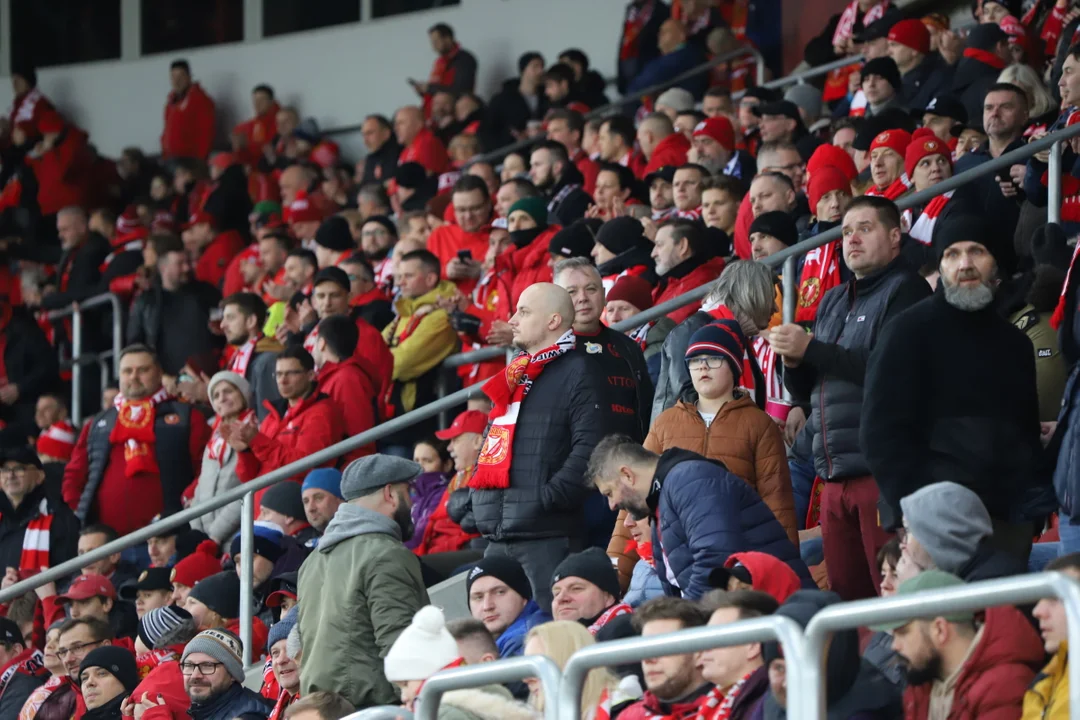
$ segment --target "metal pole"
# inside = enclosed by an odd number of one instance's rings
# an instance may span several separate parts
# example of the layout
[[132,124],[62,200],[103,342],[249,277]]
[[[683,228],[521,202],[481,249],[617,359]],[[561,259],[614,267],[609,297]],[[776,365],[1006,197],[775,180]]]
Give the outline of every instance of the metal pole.
[[756,49],[752,49],[752,55],[755,59],[756,73],[756,83],[759,87],[765,84],[765,65],[763,55]]
[[1062,174],[1061,161],[1062,145],[1061,141],[1056,141],[1050,148],[1048,167],[1048,194],[1047,223],[1061,224],[1062,193]]
[[82,352],[82,311],[76,304],[73,308],[72,327],[72,423],[77,427],[81,425],[82,417],[82,405],[81,390],[82,368],[80,360]]
[[259,656],[253,652],[252,643],[253,601],[253,565],[255,504],[253,491],[245,494],[241,502],[241,557],[240,580],[240,633],[243,649],[243,664],[245,668],[251,665],[253,657]]
[[795,323],[798,291],[797,257],[792,255],[784,260],[782,276],[782,300],[783,304],[782,311],[782,319],[785,324]]
[[539,655],[531,655],[442,671],[426,680],[414,707],[416,720],[436,720],[438,708],[443,693],[454,690],[518,681],[528,677],[539,678],[544,701],[543,720],[559,720],[556,702],[562,680],[559,669],[549,658]]
[[108,386],[110,369],[105,357],[101,354],[96,356],[100,374],[100,387],[102,395],[103,395]]
[[118,380],[120,372],[120,357],[123,346],[122,319],[122,310],[119,298],[115,294],[109,293],[108,296],[112,311],[112,320],[113,368],[114,377]]

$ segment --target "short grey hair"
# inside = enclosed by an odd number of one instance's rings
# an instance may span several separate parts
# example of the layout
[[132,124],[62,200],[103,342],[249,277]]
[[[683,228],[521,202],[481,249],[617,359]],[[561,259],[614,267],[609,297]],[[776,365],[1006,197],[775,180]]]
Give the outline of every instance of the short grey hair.
[[85,209],[76,205],[71,205],[65,207],[58,211],[57,216],[72,216],[81,219],[84,223],[88,222],[88,216]]
[[725,305],[735,313],[743,313],[753,318],[772,313],[775,300],[775,282],[772,271],[767,265],[751,260],[739,260],[728,265],[714,283],[702,304],[709,306]]
[[597,268],[591,259],[582,257],[573,257],[558,261],[554,266],[553,271],[553,280],[557,281],[559,277],[562,273],[574,270],[581,270],[593,275],[602,282],[602,277]]

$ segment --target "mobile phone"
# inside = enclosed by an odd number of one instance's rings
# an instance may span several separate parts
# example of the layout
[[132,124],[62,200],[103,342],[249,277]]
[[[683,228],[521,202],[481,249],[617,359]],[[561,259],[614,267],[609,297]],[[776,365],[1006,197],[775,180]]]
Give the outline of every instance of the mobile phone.
[[472,255],[471,251],[467,249],[457,251],[457,257],[459,261],[464,262],[468,262],[472,261]]

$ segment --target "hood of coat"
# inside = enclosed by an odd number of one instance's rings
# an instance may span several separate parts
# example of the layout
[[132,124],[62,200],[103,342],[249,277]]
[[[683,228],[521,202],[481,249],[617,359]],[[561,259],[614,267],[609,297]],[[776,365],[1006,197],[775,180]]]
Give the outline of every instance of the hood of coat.
[[367,534],[381,534],[388,535],[400,542],[402,538],[401,528],[394,520],[379,513],[350,503],[342,503],[319,540],[318,552],[329,553],[336,544],[351,538]]
[[422,296],[415,298],[399,297],[394,303],[394,307],[400,317],[410,317],[415,313],[426,306],[432,306],[437,309],[437,301],[441,298],[453,298],[458,292],[456,284],[449,280],[441,280],[438,285]]
[[513,698],[509,691],[497,684],[478,688],[447,692],[442,696],[441,703],[458,709],[480,720],[535,720],[536,715],[531,708]]

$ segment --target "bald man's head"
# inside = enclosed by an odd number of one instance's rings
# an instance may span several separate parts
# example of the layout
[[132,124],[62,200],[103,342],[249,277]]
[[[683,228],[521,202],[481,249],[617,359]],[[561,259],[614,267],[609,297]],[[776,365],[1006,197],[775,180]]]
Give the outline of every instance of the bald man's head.
[[553,344],[573,325],[575,314],[574,304],[568,292],[562,288],[551,283],[536,283],[525,289],[520,296],[516,312],[509,322],[513,332],[513,340],[515,346],[531,354]]
[[672,121],[667,115],[658,112],[647,116],[638,127],[637,134],[637,140],[645,157],[651,159],[653,152],[660,141],[674,133],[674,127]]
[[424,127],[424,121],[423,114],[420,108],[415,106],[404,106],[397,111],[394,120],[394,129],[399,143],[404,146],[410,145],[418,133]]
[[314,171],[308,167],[301,165],[291,165],[283,171],[280,177],[279,184],[283,205],[288,207],[295,199],[297,193],[301,190],[307,190],[316,177]]

